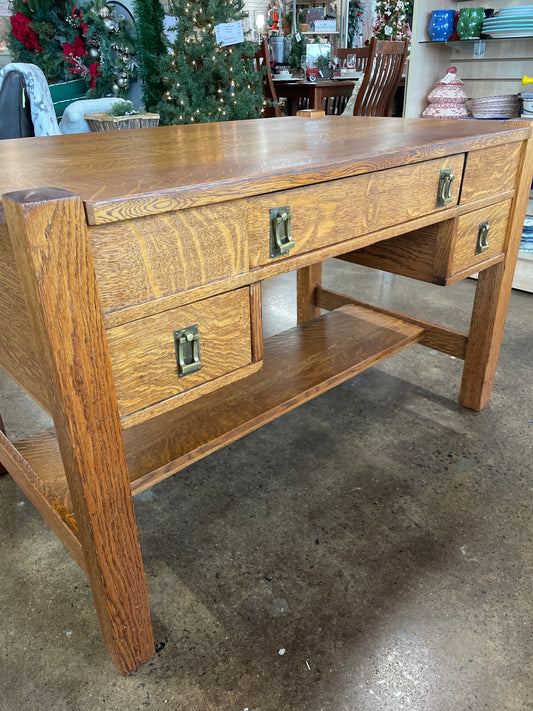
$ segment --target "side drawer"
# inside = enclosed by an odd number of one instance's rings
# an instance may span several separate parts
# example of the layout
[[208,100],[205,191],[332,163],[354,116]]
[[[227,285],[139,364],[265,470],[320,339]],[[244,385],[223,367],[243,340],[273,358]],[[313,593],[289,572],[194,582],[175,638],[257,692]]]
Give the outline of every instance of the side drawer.
[[337,243],[444,209],[436,206],[441,171],[450,170],[455,177],[451,185],[451,199],[447,206],[457,205],[465,155],[459,155],[328,182],[248,199],[247,221],[249,244],[250,267],[254,268],[284,257],[270,257],[270,209],[290,206],[291,216],[291,235],[295,244],[288,254],[292,256]]
[[[468,213],[458,218],[455,245],[449,273],[453,274],[469,267],[479,264],[504,250],[509,216],[511,207],[511,199],[487,208]],[[486,234],[486,241],[480,233],[485,225],[489,228]],[[478,241],[486,243],[482,250]]]
[[[369,267],[441,285],[449,284],[477,271],[484,263],[495,257],[504,250],[509,216],[511,207],[511,199],[488,207],[478,210],[383,241],[341,256],[343,260]],[[485,247],[482,251],[477,247],[480,226],[486,223],[490,226]]]
[[[258,369],[259,365],[252,365],[252,324],[250,288],[245,287],[230,292],[109,329],[107,335],[120,414],[123,418],[146,408],[150,408],[149,416],[163,412],[186,400],[190,400],[243,377]],[[197,327],[201,368],[180,377],[178,370],[178,350],[175,340],[175,333],[183,329],[190,331]],[[188,363],[192,358],[193,344],[185,344]],[[140,415],[129,418],[128,424],[133,424],[145,418]]]
[[460,200],[461,205],[493,195],[500,194],[515,188],[516,177],[522,143],[514,143],[495,147],[472,151],[467,154]]

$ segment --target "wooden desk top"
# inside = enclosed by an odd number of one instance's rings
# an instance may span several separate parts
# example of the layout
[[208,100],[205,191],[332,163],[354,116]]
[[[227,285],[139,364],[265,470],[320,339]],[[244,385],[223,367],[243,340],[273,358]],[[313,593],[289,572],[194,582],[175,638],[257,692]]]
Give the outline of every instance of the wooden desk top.
[[44,187],[59,187],[79,194],[85,203],[89,223],[97,224],[295,187],[402,165],[527,138],[531,130],[520,125],[483,121],[436,121],[425,119],[409,119],[330,116],[312,122],[293,117],[69,135],[0,141],[0,195],[17,190]]

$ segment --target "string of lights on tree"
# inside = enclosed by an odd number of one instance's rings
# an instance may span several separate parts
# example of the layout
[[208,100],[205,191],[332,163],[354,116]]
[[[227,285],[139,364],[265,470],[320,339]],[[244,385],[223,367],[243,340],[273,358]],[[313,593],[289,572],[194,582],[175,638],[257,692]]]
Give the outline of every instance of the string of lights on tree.
[[[246,40],[225,47],[217,42],[215,28],[218,24],[243,21],[246,17],[242,0],[175,0],[170,4],[172,14],[176,19],[175,38],[167,43],[166,55],[161,58],[159,74],[144,79],[149,82],[153,81],[163,89],[163,94],[146,109],[160,113],[160,123],[165,124],[198,123],[254,118],[261,116],[264,102],[261,75],[254,65],[254,57],[258,45]],[[143,56],[147,49],[142,18],[143,9],[147,16],[153,18],[155,12],[147,6],[159,0],[136,0],[137,33],[140,38]]]
[[103,0],[75,4],[71,1],[51,3],[47,0],[13,0],[11,22],[12,31],[8,41],[13,59],[18,62],[32,63],[40,67],[49,82],[54,83],[76,78],[85,79],[89,96],[125,95],[132,79],[136,74],[137,65],[134,41],[123,17]]
[[411,7],[410,0],[377,0],[375,10],[375,23],[373,29],[374,36],[381,40],[394,40],[399,41],[411,38],[411,30],[408,19],[411,13]]

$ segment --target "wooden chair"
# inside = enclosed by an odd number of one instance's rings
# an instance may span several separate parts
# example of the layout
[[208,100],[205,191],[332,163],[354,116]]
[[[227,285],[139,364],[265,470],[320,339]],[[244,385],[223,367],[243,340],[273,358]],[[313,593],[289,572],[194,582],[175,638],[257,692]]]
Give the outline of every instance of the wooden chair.
[[266,117],[281,117],[281,112],[277,94],[273,80],[270,63],[270,54],[268,40],[264,39],[254,57],[255,68],[262,73],[262,80],[263,94],[267,103],[264,107],[263,115]]
[[367,47],[355,48],[339,48],[335,47],[333,50],[334,54],[339,60],[341,69],[350,67],[357,71],[364,71],[370,54],[370,47],[366,46]]
[[385,41],[372,38],[369,49],[369,56],[354,107],[354,116],[390,116],[396,91],[400,82],[408,51],[408,41]]

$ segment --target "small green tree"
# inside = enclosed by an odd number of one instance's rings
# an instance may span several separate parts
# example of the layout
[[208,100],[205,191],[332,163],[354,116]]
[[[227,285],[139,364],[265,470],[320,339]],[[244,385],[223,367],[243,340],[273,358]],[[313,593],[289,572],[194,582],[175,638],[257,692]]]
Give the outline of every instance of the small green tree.
[[215,31],[216,25],[241,21],[246,17],[242,0],[173,0],[170,8],[177,21],[176,39],[170,43],[170,55],[163,63],[164,72],[161,81],[166,90],[154,108],[160,115],[162,124],[196,123],[254,118],[259,117],[264,103],[260,71],[255,70],[253,58],[258,48],[253,42],[245,41],[225,46],[217,42]]

